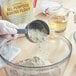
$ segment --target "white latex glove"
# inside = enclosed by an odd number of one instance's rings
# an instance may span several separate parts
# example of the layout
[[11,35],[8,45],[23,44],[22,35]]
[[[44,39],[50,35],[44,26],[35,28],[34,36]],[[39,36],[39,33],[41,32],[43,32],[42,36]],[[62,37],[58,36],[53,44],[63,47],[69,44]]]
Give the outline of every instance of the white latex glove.
[[10,36],[14,38],[16,36],[14,36],[17,32],[16,28],[18,27],[14,24],[4,20],[0,20],[0,37],[7,38],[9,37],[7,36]]

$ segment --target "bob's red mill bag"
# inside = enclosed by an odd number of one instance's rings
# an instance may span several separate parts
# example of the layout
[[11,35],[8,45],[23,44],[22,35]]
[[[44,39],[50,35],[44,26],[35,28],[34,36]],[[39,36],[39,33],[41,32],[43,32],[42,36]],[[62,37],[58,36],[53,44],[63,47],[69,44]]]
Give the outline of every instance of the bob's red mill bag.
[[33,0],[0,0],[0,4],[1,8],[2,18],[5,20],[7,20],[17,25],[19,25],[27,23],[31,21],[32,21],[33,17]]

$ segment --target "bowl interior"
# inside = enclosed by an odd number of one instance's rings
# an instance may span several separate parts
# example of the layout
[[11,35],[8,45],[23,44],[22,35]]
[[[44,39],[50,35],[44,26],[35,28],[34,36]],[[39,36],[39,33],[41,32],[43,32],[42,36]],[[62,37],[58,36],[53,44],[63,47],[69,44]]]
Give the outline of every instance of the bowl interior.
[[[45,62],[46,64],[42,66],[46,66],[61,62],[65,59],[69,58],[69,57],[71,53],[71,47],[69,42],[66,38],[57,36],[52,36],[50,35],[48,39],[45,41],[41,43],[33,43],[29,41],[24,37],[21,37],[15,40],[10,41],[9,44],[13,46],[17,47],[21,49],[21,51],[12,62],[12,63],[16,63],[16,64],[27,59],[29,59],[36,56],[42,58]],[[46,63],[49,62],[50,62],[50,64]]]

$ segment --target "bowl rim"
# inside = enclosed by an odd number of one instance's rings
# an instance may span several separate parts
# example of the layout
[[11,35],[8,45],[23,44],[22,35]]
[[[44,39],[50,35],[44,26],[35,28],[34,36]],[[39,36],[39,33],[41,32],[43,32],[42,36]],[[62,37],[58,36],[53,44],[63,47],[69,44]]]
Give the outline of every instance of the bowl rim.
[[59,64],[63,63],[68,59],[70,59],[72,52],[72,45],[70,41],[64,36],[60,37],[65,39],[65,41],[68,41],[66,43],[69,49],[69,54],[61,60],[57,62],[50,65],[39,66],[35,67],[29,66],[25,66],[14,63],[6,59],[0,54],[1,59],[8,65],[11,66],[16,67],[23,68],[27,69],[25,68],[30,69],[42,69],[46,68],[44,69],[55,67],[53,66],[61,65]]
[[73,34],[74,41],[76,42],[76,30]]

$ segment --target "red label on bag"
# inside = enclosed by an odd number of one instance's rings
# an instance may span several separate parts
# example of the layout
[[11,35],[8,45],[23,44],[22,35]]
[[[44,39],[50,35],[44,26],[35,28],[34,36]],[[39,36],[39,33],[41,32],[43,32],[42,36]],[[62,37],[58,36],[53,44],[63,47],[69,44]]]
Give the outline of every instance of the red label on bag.
[[36,8],[37,0],[34,0],[33,7]]

